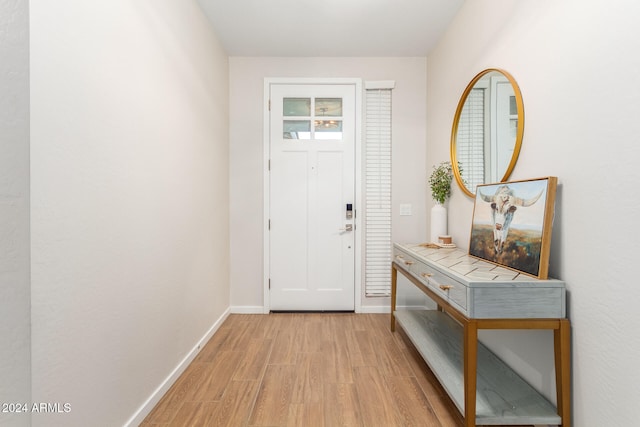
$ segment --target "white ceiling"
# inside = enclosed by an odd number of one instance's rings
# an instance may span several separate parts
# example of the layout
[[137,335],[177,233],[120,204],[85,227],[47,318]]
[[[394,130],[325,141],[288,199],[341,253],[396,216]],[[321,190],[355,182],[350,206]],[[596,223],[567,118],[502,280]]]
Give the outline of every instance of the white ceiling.
[[426,56],[434,46],[465,0],[212,0],[198,0],[211,22],[220,40],[230,56],[352,56],[356,57],[403,56]]

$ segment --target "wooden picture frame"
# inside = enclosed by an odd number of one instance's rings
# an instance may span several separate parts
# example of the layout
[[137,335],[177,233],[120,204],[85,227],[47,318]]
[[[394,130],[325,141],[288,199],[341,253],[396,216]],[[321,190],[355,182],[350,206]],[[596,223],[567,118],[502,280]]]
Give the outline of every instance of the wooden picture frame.
[[469,255],[541,279],[546,279],[548,274],[548,265],[557,181],[557,177],[544,177],[537,179],[478,185],[476,191],[469,248]]

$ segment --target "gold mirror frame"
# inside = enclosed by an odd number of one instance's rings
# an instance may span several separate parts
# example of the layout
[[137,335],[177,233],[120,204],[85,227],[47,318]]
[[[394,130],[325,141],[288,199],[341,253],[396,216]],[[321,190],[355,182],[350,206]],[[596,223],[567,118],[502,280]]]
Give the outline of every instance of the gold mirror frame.
[[[524,108],[522,96],[519,88],[514,78],[507,72],[501,69],[495,68],[490,68],[482,71],[474,77],[465,89],[458,104],[453,123],[450,148],[450,154],[452,167],[455,178],[459,186],[467,196],[474,198],[475,194],[467,187],[461,175],[460,169],[457,158],[457,140],[458,128],[461,114],[468,97],[470,93],[478,82],[485,76],[493,72],[499,73],[506,77],[512,86],[515,97],[517,112],[517,119],[516,138],[513,153],[509,164],[500,182],[506,181],[512,172],[518,159],[521,148],[524,130]],[[462,168],[464,171],[464,164]]]

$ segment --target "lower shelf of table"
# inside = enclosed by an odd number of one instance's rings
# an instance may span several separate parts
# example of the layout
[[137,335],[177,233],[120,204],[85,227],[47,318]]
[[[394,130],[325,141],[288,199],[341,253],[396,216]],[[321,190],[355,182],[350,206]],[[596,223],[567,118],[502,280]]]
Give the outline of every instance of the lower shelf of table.
[[[478,342],[476,410],[476,425],[509,425],[538,424],[557,425],[561,424],[561,419],[553,405],[482,344]],[[395,318],[436,376],[460,411],[464,416],[464,386],[463,363],[463,330],[460,325],[443,312],[432,310],[417,310],[413,311],[395,311]]]

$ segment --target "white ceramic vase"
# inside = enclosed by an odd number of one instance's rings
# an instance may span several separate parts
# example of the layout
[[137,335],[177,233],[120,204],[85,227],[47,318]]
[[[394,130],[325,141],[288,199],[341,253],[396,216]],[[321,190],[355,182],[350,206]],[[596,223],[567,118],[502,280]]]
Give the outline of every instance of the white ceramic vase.
[[436,203],[431,210],[431,227],[430,242],[437,243],[439,238],[437,237],[447,235],[447,210],[442,204]]

